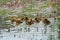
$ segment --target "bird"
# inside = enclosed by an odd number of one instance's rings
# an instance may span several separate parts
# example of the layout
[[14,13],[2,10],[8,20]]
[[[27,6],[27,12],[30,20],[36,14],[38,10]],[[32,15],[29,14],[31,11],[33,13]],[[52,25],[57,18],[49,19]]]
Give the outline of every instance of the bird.
[[30,33],[30,29],[31,25],[33,25],[35,22],[36,21],[28,17],[26,17],[25,20],[26,25],[28,25],[27,29]]
[[44,34],[46,34],[47,28],[47,24],[48,26],[51,22],[45,17],[41,17],[41,21],[43,22],[45,31],[44,30]]
[[12,16],[10,17],[11,23],[12,24],[16,21],[16,17],[14,16]]
[[35,22],[38,23],[41,21],[39,17],[35,17]]
[[46,25],[45,26],[49,25],[51,22],[45,17],[41,17],[42,22]]
[[25,21],[28,26],[29,28],[30,26],[30,25],[34,24],[35,20],[34,20],[30,18],[26,17],[25,20]]
[[18,17],[20,18],[16,18],[16,24],[17,26],[22,23],[23,23],[24,17],[22,16]]

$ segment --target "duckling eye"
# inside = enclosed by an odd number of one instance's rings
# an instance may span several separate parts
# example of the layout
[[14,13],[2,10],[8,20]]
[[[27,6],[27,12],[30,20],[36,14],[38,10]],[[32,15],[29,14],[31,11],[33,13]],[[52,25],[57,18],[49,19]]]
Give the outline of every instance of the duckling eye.
[[29,17],[26,17],[26,21],[28,18]]
[[37,20],[37,18],[34,19]]
[[47,20],[46,18],[45,21]]

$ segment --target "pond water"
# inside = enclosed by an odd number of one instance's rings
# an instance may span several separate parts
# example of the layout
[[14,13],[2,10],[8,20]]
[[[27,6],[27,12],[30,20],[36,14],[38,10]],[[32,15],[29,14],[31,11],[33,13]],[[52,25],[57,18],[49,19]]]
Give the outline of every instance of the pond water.
[[49,18],[50,22],[51,20],[52,27],[46,26],[46,34],[43,32],[45,31],[44,26],[42,22],[42,20],[40,23],[36,24],[36,23],[32,25],[31,24],[30,31],[29,33],[25,28],[26,27],[28,26],[23,23],[17,27],[18,26],[16,26],[12,28],[10,28],[10,32],[8,32],[8,29],[0,30],[0,40],[58,40],[57,35],[58,35],[57,30],[57,28],[55,24],[54,23],[54,18]]

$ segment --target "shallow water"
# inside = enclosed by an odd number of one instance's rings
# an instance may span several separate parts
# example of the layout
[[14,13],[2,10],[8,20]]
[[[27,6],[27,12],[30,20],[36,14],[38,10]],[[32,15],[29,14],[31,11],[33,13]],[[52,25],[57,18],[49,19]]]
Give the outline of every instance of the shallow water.
[[[46,34],[44,34],[45,28],[44,30],[44,26],[42,22],[42,20],[40,23],[36,24],[36,23],[32,25],[31,24],[30,31],[31,32],[26,31],[28,32],[25,31],[24,27],[28,27],[25,25],[23,24],[25,23],[23,23],[17,27],[18,26],[11,28],[10,27],[10,32],[7,32],[8,29],[0,30],[1,32],[0,36],[0,40],[9,40],[7,39],[12,40],[50,40],[50,36],[52,35],[53,39],[51,40],[58,40],[57,37],[57,28],[55,26],[54,29],[55,31],[53,33],[50,27],[48,25],[46,29],[47,29]],[[52,21],[54,21],[55,20],[51,19],[52,20],[51,22],[53,23]],[[21,29],[22,27],[22,30],[19,29]]]

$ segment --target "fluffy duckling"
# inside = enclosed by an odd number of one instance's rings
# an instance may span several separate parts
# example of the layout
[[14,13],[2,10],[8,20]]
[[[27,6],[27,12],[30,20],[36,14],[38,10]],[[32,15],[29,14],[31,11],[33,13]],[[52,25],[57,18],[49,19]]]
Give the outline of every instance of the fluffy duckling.
[[45,29],[44,34],[46,34],[47,28],[46,26],[50,24],[50,22],[46,17],[42,17],[41,19],[44,24],[45,24],[44,27]]
[[16,17],[15,16],[11,16],[11,18],[10,19],[12,24],[16,21]]
[[25,20],[26,24],[28,25],[28,29],[27,29],[30,33],[30,26],[35,23],[35,20],[34,20],[30,18],[26,17]]
[[50,24],[50,22],[46,17],[42,17],[41,19],[45,25],[45,26]]
[[26,17],[25,20],[26,24],[30,27],[30,25],[34,24],[35,21],[30,18]]
[[35,20],[36,23],[39,23],[40,22],[40,18],[36,17]]
[[17,26],[22,23],[23,23],[23,21],[24,17],[22,15],[20,18],[16,18],[16,24]]

